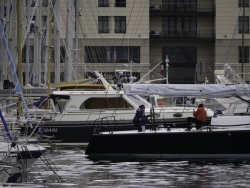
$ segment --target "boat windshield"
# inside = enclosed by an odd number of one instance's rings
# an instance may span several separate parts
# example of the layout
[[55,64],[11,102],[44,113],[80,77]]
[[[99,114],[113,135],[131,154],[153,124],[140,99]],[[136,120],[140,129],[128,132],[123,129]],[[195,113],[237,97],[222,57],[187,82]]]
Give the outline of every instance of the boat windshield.
[[136,95],[126,95],[130,100],[138,106],[143,105],[146,107],[150,107],[150,103],[146,100],[140,96]]

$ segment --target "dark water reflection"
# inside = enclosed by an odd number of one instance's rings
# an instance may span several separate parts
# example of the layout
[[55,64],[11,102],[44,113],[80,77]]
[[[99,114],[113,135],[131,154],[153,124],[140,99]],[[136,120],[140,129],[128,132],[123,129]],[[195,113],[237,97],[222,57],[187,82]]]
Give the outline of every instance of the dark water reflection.
[[[61,188],[62,187],[118,187],[153,187],[157,186],[162,187],[203,187],[207,188],[236,187],[250,187],[250,161],[228,162],[215,161],[205,162],[200,161],[198,162],[181,161],[175,162],[162,161],[148,162],[115,162],[103,161],[95,163],[85,158],[84,149],[79,147],[67,148],[59,148],[55,150],[51,150],[47,152],[46,157],[51,160],[58,170],[57,173],[64,181],[64,183],[58,183],[54,175],[41,160],[37,161],[30,175],[36,179],[37,183],[41,183],[42,179],[46,179],[45,187]],[[36,171],[39,170],[40,174]]]

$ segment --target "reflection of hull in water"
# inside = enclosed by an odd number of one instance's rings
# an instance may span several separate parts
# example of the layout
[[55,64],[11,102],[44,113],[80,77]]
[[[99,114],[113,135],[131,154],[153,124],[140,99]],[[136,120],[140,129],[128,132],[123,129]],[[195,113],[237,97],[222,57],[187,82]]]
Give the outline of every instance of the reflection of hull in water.
[[235,128],[213,129],[210,131],[207,130],[186,132],[182,129],[178,129],[169,131],[165,130],[155,132],[135,133],[137,132],[106,134],[97,134],[93,135],[85,153],[89,159],[96,160],[171,160],[177,160],[218,159],[229,160],[246,159],[250,159],[250,148],[249,150],[250,142],[250,128],[244,128]]
[[[49,138],[50,141],[56,143],[66,143],[77,144],[75,143],[82,144],[87,143],[89,142],[94,130],[94,121],[71,122],[57,122],[49,121],[51,122],[46,122],[43,126],[43,131],[42,136],[43,134],[44,138]],[[109,121],[109,127],[107,124],[105,120],[104,120],[102,124],[103,125],[101,129],[98,131],[108,131],[112,132],[113,131],[136,130],[139,128],[137,127],[132,124],[132,120],[121,120],[116,121],[116,124],[111,121]],[[180,119],[182,118],[170,118],[172,119],[156,120],[155,119],[156,125],[162,125],[166,127],[168,126],[172,128],[174,127],[178,128],[179,127],[187,127],[187,125],[186,118]],[[151,129],[151,125],[147,125],[147,129]],[[208,120],[208,124],[209,122],[211,120]]]

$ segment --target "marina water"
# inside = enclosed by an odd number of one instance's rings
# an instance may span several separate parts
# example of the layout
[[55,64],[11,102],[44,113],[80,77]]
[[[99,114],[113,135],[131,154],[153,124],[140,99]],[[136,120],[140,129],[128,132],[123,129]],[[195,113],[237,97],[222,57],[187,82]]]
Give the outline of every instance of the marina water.
[[89,187],[179,187],[204,187],[208,188],[223,187],[250,187],[250,161],[184,161],[163,161],[141,162],[114,162],[106,161],[94,162],[86,159],[85,152],[85,148],[81,147],[59,147],[55,149],[47,151],[46,157],[51,160],[57,169],[56,173],[64,180],[64,183],[58,183],[57,180],[53,174],[44,163],[40,159],[36,162],[30,174],[34,178],[37,184],[41,184],[43,180],[46,180],[44,187],[60,188],[65,187],[72,187],[76,188]]

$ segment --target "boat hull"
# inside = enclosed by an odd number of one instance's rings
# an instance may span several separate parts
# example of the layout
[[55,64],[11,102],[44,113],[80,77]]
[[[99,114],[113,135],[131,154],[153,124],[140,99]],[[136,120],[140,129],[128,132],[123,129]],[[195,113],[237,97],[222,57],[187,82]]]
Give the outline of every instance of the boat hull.
[[[94,121],[69,122],[61,121],[63,122],[50,121],[46,121],[42,127],[38,127],[37,129],[40,134],[42,138],[44,138],[44,142],[48,142],[45,139],[48,138],[50,142],[61,144],[79,144],[83,145],[87,144],[90,140],[94,132]],[[108,123],[104,121],[99,131],[105,131],[110,132],[117,131],[132,130],[136,130],[139,128],[132,124],[132,120],[121,120],[114,123]],[[187,126],[186,117],[185,119],[175,118],[160,120],[156,120],[155,124],[158,126],[159,125],[166,127],[175,128],[181,127],[186,128]],[[151,125],[147,125],[146,128],[149,129],[153,128]],[[210,124],[210,118],[207,123]]]
[[147,133],[111,134],[98,134],[93,135],[85,153],[89,159],[94,160],[180,160],[203,159],[201,160],[210,159],[221,159],[225,160],[244,159],[250,159],[250,130],[223,130],[219,131],[210,131],[174,132],[168,131],[156,133],[154,132]]

